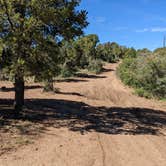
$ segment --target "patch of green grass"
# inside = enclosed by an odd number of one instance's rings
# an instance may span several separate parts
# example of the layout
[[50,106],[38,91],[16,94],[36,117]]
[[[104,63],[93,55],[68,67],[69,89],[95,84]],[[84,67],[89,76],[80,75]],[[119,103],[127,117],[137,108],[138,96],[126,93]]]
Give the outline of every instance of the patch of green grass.
[[166,98],[162,98],[161,101],[166,102]]
[[135,89],[135,94],[136,94],[141,97],[144,97],[148,99],[152,98],[152,95],[146,91],[142,88],[138,88],[140,89]]

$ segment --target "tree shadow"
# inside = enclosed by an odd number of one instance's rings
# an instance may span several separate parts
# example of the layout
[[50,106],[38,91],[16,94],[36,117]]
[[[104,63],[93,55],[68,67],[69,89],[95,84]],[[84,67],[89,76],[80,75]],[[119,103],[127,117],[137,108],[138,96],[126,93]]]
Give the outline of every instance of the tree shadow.
[[88,80],[79,79],[73,78],[68,78],[66,79],[56,79],[55,82],[61,83],[66,82],[70,83],[71,82],[88,82]]
[[[6,87],[4,86],[0,88],[0,91],[3,92],[10,92],[15,90],[14,87]],[[25,86],[25,90],[28,90],[39,89],[43,87],[40,85],[34,85],[30,86]]]
[[116,70],[112,69],[109,69],[103,68],[102,71],[102,73],[112,72]]
[[[55,82],[61,82],[59,83],[64,82],[87,82],[89,81],[84,79],[88,78],[86,79],[97,79],[106,78],[106,76],[97,75],[93,74],[81,73],[76,73],[74,76],[77,78],[73,78],[61,79],[56,79]],[[116,70],[103,68],[101,73],[100,74],[114,71]],[[80,78],[82,79],[77,79]]]
[[102,68],[102,69],[101,73],[97,75],[93,74],[95,75],[91,74],[83,73],[76,73],[75,76],[79,78],[86,78],[91,79],[95,79],[108,78],[105,76],[101,76],[100,74],[107,73],[108,72],[112,72],[116,70],[112,69]]
[[106,76],[95,75],[91,74],[82,73],[78,73],[74,75],[79,78],[81,78],[95,79],[107,78],[106,77]]
[[[39,132],[43,132],[48,127],[52,127],[59,128],[63,127],[67,128],[72,131],[79,132],[86,135],[86,132],[96,132],[108,134],[113,135],[121,134],[122,135],[164,135],[166,128],[166,112],[158,110],[154,110],[145,108],[131,108],[109,107],[111,108],[103,107],[94,107],[86,104],[82,102],[68,101],[64,100],[44,99],[27,99],[25,102],[26,107],[17,120],[13,115],[13,109],[9,106],[12,104],[12,100],[0,100],[0,126],[1,130],[5,125],[12,125],[12,120],[24,121],[28,121],[32,125],[26,126],[26,132],[23,132],[23,134],[31,134],[31,126],[43,125],[39,131]],[[22,128],[20,123],[20,127],[16,122],[18,128],[19,127]]]
[[84,95],[80,94],[81,93],[71,92],[65,92],[57,91],[56,94],[68,95],[77,96],[84,97]]

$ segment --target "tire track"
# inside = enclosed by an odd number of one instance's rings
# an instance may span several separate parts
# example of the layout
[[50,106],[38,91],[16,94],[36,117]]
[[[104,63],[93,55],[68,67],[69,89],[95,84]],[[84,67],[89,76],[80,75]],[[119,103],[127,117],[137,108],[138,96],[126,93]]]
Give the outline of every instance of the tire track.
[[102,143],[101,138],[99,134],[97,134],[98,141],[100,148],[102,152],[102,160],[103,166],[106,166],[106,153],[104,147]]

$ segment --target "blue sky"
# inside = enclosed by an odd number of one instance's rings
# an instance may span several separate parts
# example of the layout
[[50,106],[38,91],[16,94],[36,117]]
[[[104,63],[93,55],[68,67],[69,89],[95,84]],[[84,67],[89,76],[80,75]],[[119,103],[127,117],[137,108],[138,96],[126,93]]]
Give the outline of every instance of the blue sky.
[[158,47],[162,47],[164,35],[166,36],[166,0],[82,0],[80,8],[88,10],[88,20],[90,24],[85,30],[85,34],[98,34],[101,43],[109,41],[113,41],[117,42],[122,45],[130,47],[141,48],[148,48],[152,50]]

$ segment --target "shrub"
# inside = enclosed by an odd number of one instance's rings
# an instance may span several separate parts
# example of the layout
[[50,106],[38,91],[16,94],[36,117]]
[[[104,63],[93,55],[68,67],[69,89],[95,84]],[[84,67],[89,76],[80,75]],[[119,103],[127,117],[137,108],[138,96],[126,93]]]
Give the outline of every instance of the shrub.
[[151,98],[153,96],[149,93],[147,92],[142,88],[137,89],[135,90],[136,94],[140,96],[140,97]]
[[66,78],[64,77],[69,77],[74,76],[74,75],[76,71],[76,69],[72,67],[72,66],[67,63],[63,64],[65,65],[62,65],[61,69],[60,76]]
[[147,98],[151,97],[155,97],[160,99],[165,98],[166,98],[166,53],[161,55],[157,55],[155,54],[157,53],[146,56],[137,56],[136,58],[126,57],[120,65],[118,70],[118,74],[124,83],[137,89],[135,92],[141,96],[147,97]]
[[134,69],[135,71],[134,65],[135,67],[135,59],[133,58],[125,58],[123,62],[124,63],[121,63],[118,69],[118,74],[120,78],[121,78],[124,83],[131,86],[132,85],[136,85],[137,83],[135,77],[135,73]]
[[101,61],[99,60],[92,60],[89,62],[88,69],[88,70],[95,73],[96,74],[100,73],[102,71],[103,67],[103,65]]

